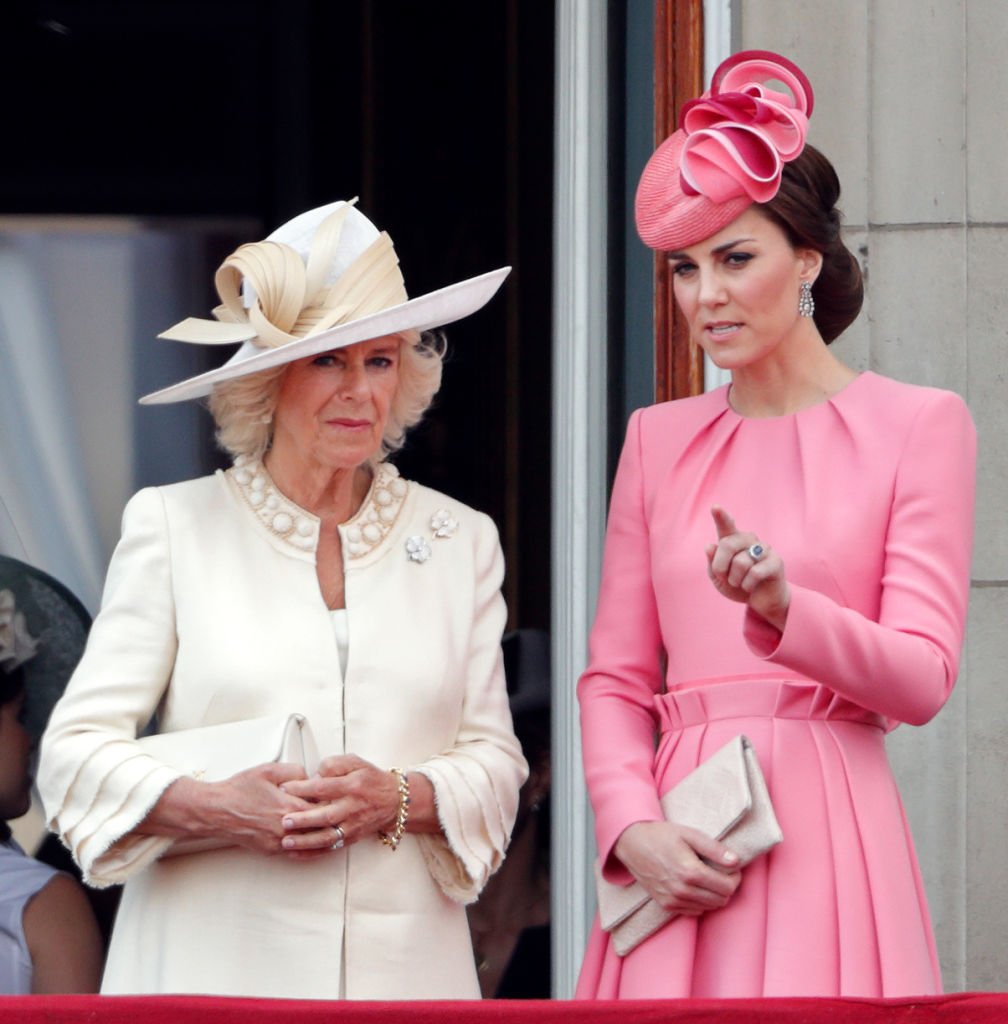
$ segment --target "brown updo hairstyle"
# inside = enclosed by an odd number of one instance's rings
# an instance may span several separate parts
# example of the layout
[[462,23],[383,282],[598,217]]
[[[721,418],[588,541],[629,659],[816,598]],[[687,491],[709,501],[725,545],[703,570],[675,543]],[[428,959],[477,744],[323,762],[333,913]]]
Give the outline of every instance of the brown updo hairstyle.
[[828,344],[840,335],[856,318],[862,308],[864,291],[861,269],[856,257],[844,245],[840,232],[841,213],[835,206],[840,194],[839,179],[830,161],[813,146],[806,144],[802,153],[794,160],[784,164],[780,189],[774,199],[759,206],[785,232],[793,248],[812,249],[822,254],[823,260],[821,271],[812,288],[815,310],[813,319],[822,338]]

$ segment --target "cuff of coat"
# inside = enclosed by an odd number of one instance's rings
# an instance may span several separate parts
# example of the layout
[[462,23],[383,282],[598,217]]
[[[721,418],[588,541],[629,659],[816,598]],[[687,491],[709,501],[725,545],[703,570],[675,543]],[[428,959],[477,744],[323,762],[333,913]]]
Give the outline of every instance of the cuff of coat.
[[104,791],[77,825],[62,836],[70,847],[88,885],[99,888],[122,883],[162,855],[174,841],[171,837],[137,835],[131,833],[148,814],[163,793],[181,774],[177,769],[162,765],[158,765],[133,784],[115,808],[110,805],[112,786]]
[[747,607],[745,611],[743,625],[743,636],[752,653],[761,659],[775,662],[785,666],[803,668],[815,663],[822,654],[810,646],[821,633],[825,605],[835,605],[831,598],[818,592],[790,583],[791,596],[784,631],[779,630]]
[[459,769],[446,758],[438,759],[409,769],[425,776],[431,783],[442,834],[417,836],[429,871],[444,893],[454,901],[465,904],[474,902],[490,877],[503,861],[513,819],[491,791],[481,798]]
[[[783,633],[760,616],[747,608],[745,612],[743,623],[743,637],[750,650],[758,657],[764,659],[771,659],[777,652],[783,640]],[[792,603],[788,610],[788,620],[785,626],[785,632],[790,627],[794,601],[792,591]]]
[[636,879],[614,853],[614,848],[623,832],[632,825],[642,822],[665,821],[656,795],[654,800],[644,799],[636,806],[621,806],[620,823],[607,827],[600,823],[596,827],[596,839],[602,874],[605,880],[617,885],[628,885]]

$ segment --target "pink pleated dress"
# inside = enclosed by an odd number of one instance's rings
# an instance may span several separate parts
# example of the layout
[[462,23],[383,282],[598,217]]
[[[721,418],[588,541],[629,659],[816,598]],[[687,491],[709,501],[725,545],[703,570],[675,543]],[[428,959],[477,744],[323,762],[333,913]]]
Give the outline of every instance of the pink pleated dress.
[[[640,410],[630,422],[611,501],[601,586],[588,666],[579,683],[584,760],[600,855],[610,880],[627,883],[632,878],[611,852],[622,830],[635,821],[660,820],[659,795],[740,732],[753,740],[784,835],[782,844],[744,869],[742,884],[727,906],[698,918],[678,917],[622,959],[595,922],[576,991],[580,998],[827,996],[896,997],[940,992],[941,981],[926,901],[903,806],[887,758],[884,735],[899,722],[923,724],[941,708],[956,679],[967,607],[975,477],[975,430],[959,396],[863,373],[831,399],[791,415],[764,419],[741,418],[728,404],[727,389]],[[793,594],[784,634],[716,592],[706,574],[705,546],[717,538],[709,509],[716,503],[782,555]]]

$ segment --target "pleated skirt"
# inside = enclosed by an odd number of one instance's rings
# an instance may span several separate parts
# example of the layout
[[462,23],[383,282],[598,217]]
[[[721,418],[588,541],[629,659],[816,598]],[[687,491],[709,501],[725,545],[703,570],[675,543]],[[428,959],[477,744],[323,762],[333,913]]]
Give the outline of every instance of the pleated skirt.
[[655,757],[655,777],[662,794],[735,735],[745,733],[755,747],[785,839],[776,849],[745,867],[741,885],[727,906],[702,916],[676,918],[625,957],[619,957],[595,919],[576,993],[578,998],[745,998],[783,996],[914,996],[941,992],[940,974],[927,905],[910,831],[885,748],[886,721],[820,686],[795,680],[725,679],[682,688],[655,699],[663,730]]

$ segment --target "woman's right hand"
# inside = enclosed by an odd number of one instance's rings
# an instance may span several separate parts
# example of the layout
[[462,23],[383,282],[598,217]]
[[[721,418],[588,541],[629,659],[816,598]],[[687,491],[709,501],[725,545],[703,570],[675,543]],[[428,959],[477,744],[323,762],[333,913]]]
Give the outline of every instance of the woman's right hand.
[[167,788],[137,831],[146,834],[188,838],[226,838],[238,845],[263,853],[271,854],[284,852],[281,845],[285,832],[282,822],[285,815],[310,809],[311,803],[280,790],[280,784],[307,777],[302,767],[292,764],[267,763],[242,771],[223,781],[203,782],[187,777],[179,778]]
[[238,845],[266,853],[283,853],[281,842],[286,833],[283,824],[284,817],[291,813],[311,809],[312,803],[286,793],[279,787],[283,783],[305,778],[306,774],[300,766],[290,764],[268,763],[245,770],[216,785],[222,786],[222,808],[227,819],[222,823]]
[[741,870],[737,856],[722,843],[694,829],[669,822],[636,822],[625,829],[615,844],[614,854],[634,876],[654,900],[667,910],[687,916],[697,916],[726,905],[741,881]]

